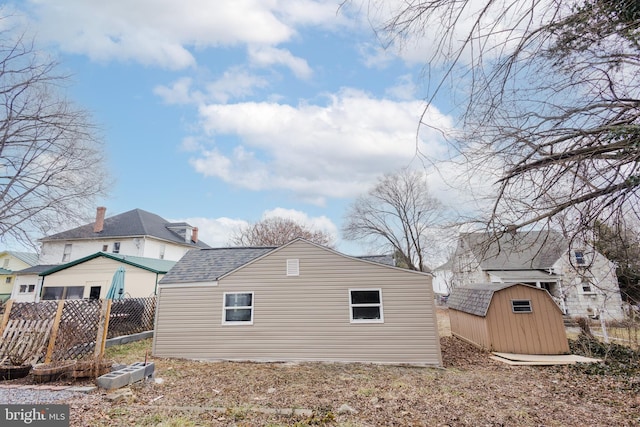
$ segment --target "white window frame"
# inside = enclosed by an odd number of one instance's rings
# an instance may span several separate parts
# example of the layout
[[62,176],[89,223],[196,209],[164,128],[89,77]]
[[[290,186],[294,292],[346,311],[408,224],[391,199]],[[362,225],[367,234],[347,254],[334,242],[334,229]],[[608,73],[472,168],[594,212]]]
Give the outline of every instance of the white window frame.
[[[253,325],[254,318],[255,300],[254,291],[239,291],[237,292],[224,292],[222,300],[222,325]],[[227,307],[226,304],[227,295],[237,295],[240,294],[251,294],[251,306],[235,306]],[[249,321],[226,321],[226,311],[232,309],[250,309],[251,316]]]
[[[381,288],[351,288],[348,290],[349,306],[349,311],[350,323],[384,323],[383,299],[382,290]],[[372,292],[377,291],[379,296],[379,303],[353,304],[352,299],[352,292],[361,292],[364,291]],[[357,308],[360,307],[379,307],[380,319],[354,319],[353,314],[353,308]]]
[[18,293],[23,294],[27,294],[36,292],[35,291],[35,285],[33,284],[27,284],[23,285],[19,285],[19,289]]
[[[596,293],[595,288],[594,290],[594,285],[591,280],[587,279],[582,279],[582,280],[579,285],[580,287],[581,293],[587,295],[595,295]],[[589,288],[587,289],[589,290],[585,290],[585,287]]]
[[[577,266],[583,266],[587,264],[586,259],[586,255],[584,250],[578,249],[580,250],[574,250],[573,253],[575,262]],[[580,254],[580,256],[577,255]]]
[[[529,299],[513,299],[511,300],[512,312],[516,314],[521,314],[532,313],[533,311],[532,305],[532,301]],[[518,307],[523,309],[516,310],[516,303],[519,303]],[[528,303],[525,305],[520,303]]]
[[72,244],[68,243],[64,245],[62,260],[63,263],[69,262],[71,260]]
[[300,272],[299,267],[299,259],[287,259],[286,262],[286,275],[289,276],[299,276]]

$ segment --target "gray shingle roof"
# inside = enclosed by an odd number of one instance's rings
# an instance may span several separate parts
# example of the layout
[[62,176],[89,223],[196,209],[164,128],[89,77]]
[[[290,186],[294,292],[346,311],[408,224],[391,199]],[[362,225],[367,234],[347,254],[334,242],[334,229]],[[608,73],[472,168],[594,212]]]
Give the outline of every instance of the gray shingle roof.
[[516,285],[514,284],[504,284],[482,283],[463,286],[454,288],[450,294],[447,301],[447,306],[451,309],[457,310],[478,316],[485,317],[494,293],[498,291]]
[[15,272],[17,275],[30,274],[38,274],[45,271],[55,267],[58,265],[52,264],[47,264],[45,265],[38,265],[31,267]]
[[569,245],[559,232],[531,231],[529,232],[506,233],[497,240],[487,233],[467,233],[460,235],[479,261],[483,270],[525,270],[529,269],[542,270],[548,269],[569,249]]
[[198,249],[191,250],[185,254],[175,266],[158,282],[162,284],[178,283],[207,282],[216,281],[222,276],[277,248],[275,247],[236,247],[234,248],[212,248],[197,250]]
[[104,223],[103,231],[98,233],[94,232],[94,222],[75,228],[42,238],[41,241],[60,240],[90,239],[99,238],[111,238],[141,236],[149,236],[177,243],[203,248],[210,248],[206,243],[199,241],[195,245],[191,242],[185,242],[184,234],[182,236],[174,229],[169,229],[181,225],[188,225],[185,223],[172,223],[157,215],[140,209],[136,209],[111,217],[105,218]]
[[373,255],[357,256],[356,258],[368,261],[374,262],[391,266],[396,266],[395,261],[393,255],[389,254],[385,254],[387,255]]

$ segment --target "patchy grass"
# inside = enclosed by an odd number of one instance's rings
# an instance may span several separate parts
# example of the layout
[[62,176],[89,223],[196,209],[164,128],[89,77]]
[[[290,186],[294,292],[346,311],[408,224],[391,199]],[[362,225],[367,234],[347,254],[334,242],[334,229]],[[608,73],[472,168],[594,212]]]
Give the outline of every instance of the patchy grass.
[[[606,359],[604,364],[551,367],[509,366],[489,359],[489,355],[451,336],[447,311],[438,309],[444,369],[349,363],[303,363],[295,364],[218,362],[212,363],[175,359],[149,358],[156,364],[156,381],[137,383],[131,386],[133,398],[119,402],[110,402],[99,392],[66,402],[71,404],[71,426],[238,426],[298,426],[362,427],[378,425],[523,426],[579,426],[640,425],[640,376],[637,353],[628,353],[622,348],[581,341],[570,344],[576,353]],[[143,361],[153,342],[149,339],[107,349],[107,356],[122,364]],[[312,411],[312,416],[275,412],[284,409],[304,409]],[[356,412],[339,411],[346,404]]]
[[152,342],[152,338],[133,342],[128,344],[111,346],[105,350],[105,359],[115,359],[118,363],[129,364],[137,362],[144,361],[146,357],[151,357]]

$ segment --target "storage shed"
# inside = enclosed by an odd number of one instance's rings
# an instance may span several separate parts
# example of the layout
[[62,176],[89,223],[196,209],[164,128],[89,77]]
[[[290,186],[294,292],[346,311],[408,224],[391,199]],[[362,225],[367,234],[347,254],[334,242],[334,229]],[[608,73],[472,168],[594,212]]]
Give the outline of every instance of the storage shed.
[[561,311],[545,289],[522,284],[475,284],[454,288],[448,300],[451,329],[453,335],[486,350],[497,352],[528,354],[565,354],[570,352]]

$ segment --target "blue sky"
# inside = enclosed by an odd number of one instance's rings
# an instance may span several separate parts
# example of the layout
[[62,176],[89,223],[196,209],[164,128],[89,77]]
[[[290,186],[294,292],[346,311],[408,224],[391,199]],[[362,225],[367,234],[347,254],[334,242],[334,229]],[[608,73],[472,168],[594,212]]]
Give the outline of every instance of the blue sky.
[[[200,229],[200,238],[213,246],[225,245],[233,227],[274,215],[286,216],[334,234],[338,250],[357,255],[372,251],[370,247],[343,241],[340,232],[348,206],[358,195],[365,193],[381,175],[408,165],[421,166],[415,158],[416,148],[437,158],[447,151],[440,132],[425,127],[416,140],[417,122],[425,106],[423,101],[429,81],[424,74],[424,60],[430,55],[428,41],[417,39],[400,49],[383,49],[372,28],[386,16],[382,10],[369,15],[358,0],[339,10],[340,0],[172,0],[27,0],[4,3],[4,27],[27,28],[41,48],[60,60],[59,70],[72,75],[68,96],[91,113],[102,130],[110,169],[115,181],[110,197],[102,201],[108,216],[139,207],[172,220],[185,220]],[[425,119],[435,127],[454,127],[452,93],[442,92]],[[440,173],[430,181],[431,189],[446,203],[460,203]]]

